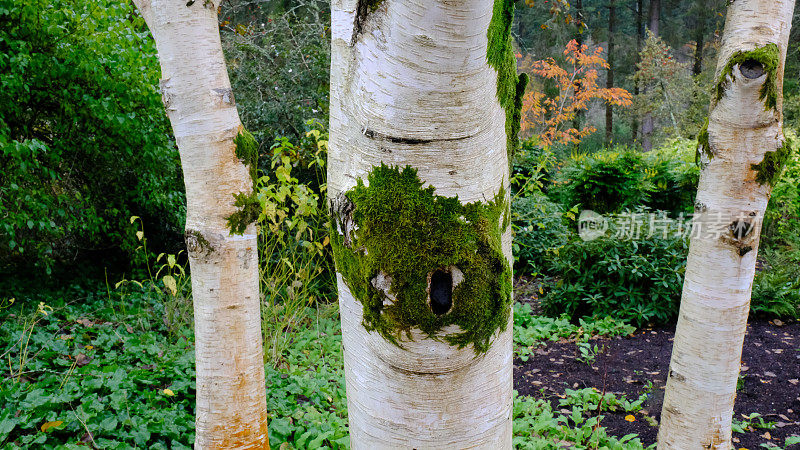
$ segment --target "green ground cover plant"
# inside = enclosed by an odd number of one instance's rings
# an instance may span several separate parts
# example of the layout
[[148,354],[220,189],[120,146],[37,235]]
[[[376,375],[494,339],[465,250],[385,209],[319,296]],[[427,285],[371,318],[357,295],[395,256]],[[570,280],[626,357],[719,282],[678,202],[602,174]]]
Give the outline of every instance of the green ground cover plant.
[[[186,322],[176,332],[168,328],[166,307],[173,293],[162,277],[154,281],[131,281],[115,286],[79,286],[46,293],[20,295],[14,302],[4,297],[0,317],[0,351],[6,364],[0,370],[0,444],[5,448],[82,448],[89,444],[102,448],[191,448],[194,438],[194,360],[192,327]],[[267,361],[269,428],[273,448],[296,449],[349,449],[340,326],[336,306],[319,305],[315,308],[304,308],[291,329],[278,361]],[[610,448],[641,449],[642,445],[631,435],[619,439],[608,435],[592,414],[595,395],[569,393],[570,415],[555,411],[546,401],[516,396],[514,410],[515,448],[547,448],[555,442],[571,442],[579,449],[606,445]],[[529,307],[517,306],[515,328],[544,328],[535,333],[544,341],[557,332],[550,319],[532,317]],[[573,328],[570,335],[582,339],[601,334],[628,333],[629,326],[605,320]],[[531,345],[530,337],[515,340],[518,346]]]

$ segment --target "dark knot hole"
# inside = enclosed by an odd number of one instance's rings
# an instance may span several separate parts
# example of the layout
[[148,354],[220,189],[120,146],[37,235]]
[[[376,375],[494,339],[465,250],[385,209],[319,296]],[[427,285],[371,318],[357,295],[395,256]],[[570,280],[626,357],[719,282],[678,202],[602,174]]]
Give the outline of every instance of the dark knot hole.
[[452,298],[453,282],[452,275],[449,271],[437,270],[431,275],[430,286],[430,306],[433,313],[438,316],[446,313],[452,308]]
[[749,79],[755,79],[760,77],[765,74],[763,65],[759,62],[755,60],[749,59],[741,63],[739,68],[742,75]]

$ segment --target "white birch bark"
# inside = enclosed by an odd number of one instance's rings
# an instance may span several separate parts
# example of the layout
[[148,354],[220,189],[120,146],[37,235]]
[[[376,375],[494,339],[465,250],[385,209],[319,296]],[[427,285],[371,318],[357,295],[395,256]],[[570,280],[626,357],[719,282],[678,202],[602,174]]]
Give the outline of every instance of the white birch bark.
[[233,141],[242,128],[233,98],[219,37],[216,4],[211,1],[198,0],[187,6],[186,0],[134,0],[156,41],[162,73],[162,95],[180,153],[187,196],[186,238],[191,271],[194,308],[196,375],[196,428],[195,449],[225,448],[268,449],[266,398],[261,332],[256,227],[251,223],[243,235],[231,235],[225,219],[235,212],[234,194],[252,192],[253,186],[247,169],[236,156]]
[[781,122],[783,68],[795,0],[734,0],[729,6],[717,70],[717,78],[739,52],[749,52],[774,43],[780,51],[774,76],[777,90],[777,106],[765,108],[765,101],[760,98],[760,90],[769,77],[755,65],[737,64],[733,66],[720,100],[712,100],[708,129],[708,143],[701,161],[702,168],[695,207],[705,229],[691,241],[679,316],[666,390],[658,439],[658,449],[729,449],[731,445],[731,422],[761,228],[761,223],[771,191],[770,184],[758,181],[753,165],[761,163],[766,154],[782,147],[784,139]]
[[[436,188],[436,195],[458,196],[462,203],[492,200],[509,177],[506,149],[505,114],[497,99],[497,73],[487,63],[487,28],[493,13],[491,0],[438,1],[385,0],[355,28],[357,0],[332,1],[332,58],[328,190],[330,200],[351,188],[375,166],[386,165],[417,168],[421,181]],[[353,296],[342,278],[338,276],[351,445],[355,449],[422,449],[511,448],[512,356],[511,324],[497,337],[487,352],[477,357],[471,346],[460,350],[416,332],[413,340],[402,339],[402,350],[374,332],[366,332],[362,324],[362,305]],[[511,262],[510,231],[503,235],[503,252]]]

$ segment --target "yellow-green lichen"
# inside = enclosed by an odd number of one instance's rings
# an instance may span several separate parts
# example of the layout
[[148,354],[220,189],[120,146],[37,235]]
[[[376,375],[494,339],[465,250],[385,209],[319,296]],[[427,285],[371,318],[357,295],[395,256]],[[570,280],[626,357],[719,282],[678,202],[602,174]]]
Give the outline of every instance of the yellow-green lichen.
[[747,61],[754,61],[759,63],[762,67],[767,76],[761,89],[759,97],[764,103],[765,110],[774,109],[777,107],[777,97],[778,93],[777,80],[777,72],[781,57],[780,49],[776,44],[771,43],[762,47],[749,51],[739,51],[732,55],[722,70],[718,78],[715,88],[715,97],[718,102],[721,99],[727,84],[727,79],[729,76],[733,79],[733,67]]
[[791,155],[792,143],[790,139],[784,137],[784,141],[780,147],[774,151],[770,151],[766,152],[762,161],[758,164],[754,164],[750,167],[756,172],[756,181],[761,184],[768,184],[774,187],[778,180],[785,164]]
[[[495,333],[506,328],[510,314],[512,285],[511,270],[501,246],[501,220],[507,209],[506,193],[502,188],[491,202],[462,204],[458,198],[435,195],[433,187],[424,188],[416,170],[410,167],[402,169],[382,165],[369,172],[366,185],[360,178],[356,186],[338,200],[349,205],[332,205],[332,221],[337,229],[332,232],[334,257],[337,267],[353,295],[363,305],[363,326],[396,344],[404,334],[410,338],[412,328],[418,328],[432,338],[441,339],[460,348],[473,344],[476,354],[487,350]],[[452,270],[463,274],[463,280],[453,280],[452,305],[447,313],[435,314],[428,302],[428,284],[435,272]],[[441,336],[437,333],[447,325],[459,325],[460,332]],[[391,283],[388,290],[378,288],[376,281],[380,275]]]
[[249,224],[257,221],[262,209],[256,191],[258,176],[258,167],[259,145],[254,136],[242,127],[233,141],[235,148],[235,155],[247,168],[251,179],[253,188],[251,192],[247,193],[241,192],[234,195],[235,198],[234,205],[238,210],[226,218],[227,224],[232,234],[243,234]]
[[511,27],[513,21],[515,4],[513,0],[494,0],[493,13],[487,32],[488,39],[487,58],[487,63],[497,71],[497,97],[506,114],[506,121],[505,126],[507,138],[507,150],[510,162],[519,145],[518,133],[519,135],[522,104],[522,100],[528,81],[528,74],[517,75],[516,60],[512,46]]

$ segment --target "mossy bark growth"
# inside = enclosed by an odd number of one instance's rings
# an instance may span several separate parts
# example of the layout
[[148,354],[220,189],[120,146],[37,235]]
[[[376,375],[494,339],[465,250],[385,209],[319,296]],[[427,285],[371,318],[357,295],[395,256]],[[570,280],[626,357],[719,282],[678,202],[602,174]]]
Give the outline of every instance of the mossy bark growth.
[[709,127],[709,119],[707,116],[704,123],[697,136],[696,160],[695,160],[696,164],[700,164],[702,154],[706,155],[711,160],[714,156],[713,152],[710,147],[709,140],[708,125]]
[[487,63],[497,71],[497,97],[500,104],[506,113],[506,121],[507,149],[510,165],[513,156],[518,148],[522,103],[522,99],[529,80],[527,73],[517,74],[515,57],[512,44],[511,27],[513,21],[515,4],[513,0],[494,0],[493,13],[487,33],[488,37]]
[[256,221],[261,213],[261,205],[257,195],[258,165],[258,156],[259,144],[251,133],[242,127],[233,141],[235,146],[235,155],[247,168],[251,179],[253,188],[251,192],[247,193],[242,192],[235,195],[234,205],[238,210],[226,218],[228,227],[232,233],[240,235],[244,233],[248,225]]
[[782,146],[774,151],[766,152],[762,161],[758,164],[754,164],[750,167],[756,172],[756,181],[762,184],[768,184],[773,188],[778,181],[785,164],[791,155],[792,140],[785,138]]
[[[475,353],[482,353],[489,349],[494,333],[505,330],[510,314],[512,285],[510,266],[502,251],[501,240],[507,207],[506,191],[502,188],[491,202],[462,204],[458,198],[435,195],[433,187],[424,188],[416,170],[410,167],[402,169],[382,165],[374,168],[368,176],[368,185],[359,179],[356,186],[345,194],[352,207],[334,206],[333,252],[337,267],[354,297],[363,305],[363,326],[370,331],[375,331],[397,346],[404,332],[409,339],[413,328],[418,328],[431,337],[461,348],[473,343]],[[434,313],[428,301],[429,284],[435,271],[449,272],[458,270],[464,280],[453,280],[452,305],[446,313]],[[449,324],[461,327],[458,332],[440,335],[440,331]],[[381,288],[382,280],[390,280],[389,290]]]
[[727,79],[730,76],[733,80],[733,67],[741,64],[747,61],[753,61],[759,63],[762,67],[767,77],[761,89],[759,98],[764,102],[765,111],[777,108],[777,72],[781,59],[781,55],[779,47],[773,42],[762,47],[749,51],[740,51],[733,54],[724,67],[719,76],[715,89],[715,97],[718,102],[721,99],[728,82]]
[[258,156],[259,145],[255,138],[250,132],[243,128],[242,127],[233,141],[235,146],[235,155],[241,162],[247,166],[249,174],[255,188],[257,182]]

